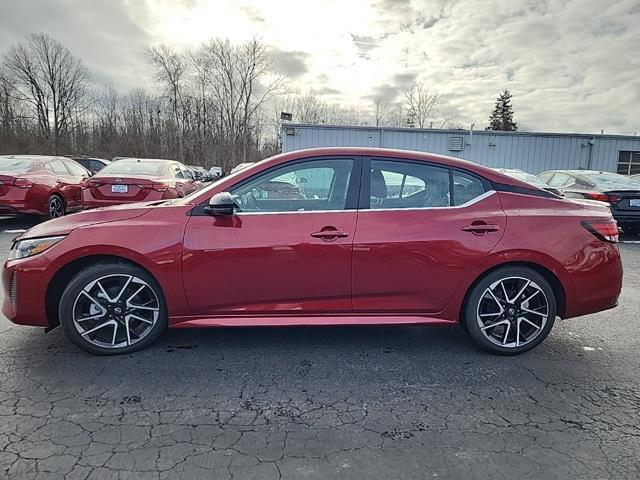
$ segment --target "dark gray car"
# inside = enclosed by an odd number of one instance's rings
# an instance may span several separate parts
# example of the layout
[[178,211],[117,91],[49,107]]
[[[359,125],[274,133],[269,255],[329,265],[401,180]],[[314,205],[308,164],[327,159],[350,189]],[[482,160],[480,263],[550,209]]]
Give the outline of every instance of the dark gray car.
[[585,170],[556,170],[541,173],[537,176],[547,184],[561,190],[566,198],[581,198],[601,201],[609,204],[613,215],[622,229],[627,233],[640,234],[640,182],[624,175],[608,172]]

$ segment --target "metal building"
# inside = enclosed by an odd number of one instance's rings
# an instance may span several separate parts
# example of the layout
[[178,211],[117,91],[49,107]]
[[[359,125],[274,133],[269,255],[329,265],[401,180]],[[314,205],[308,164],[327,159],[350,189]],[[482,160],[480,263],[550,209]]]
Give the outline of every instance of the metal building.
[[536,174],[546,170],[559,169],[591,169],[631,174],[640,173],[640,136],[513,132],[371,127],[314,125],[282,123],[282,148],[283,152],[322,146],[362,146],[424,151],[458,157],[491,167],[517,168]]

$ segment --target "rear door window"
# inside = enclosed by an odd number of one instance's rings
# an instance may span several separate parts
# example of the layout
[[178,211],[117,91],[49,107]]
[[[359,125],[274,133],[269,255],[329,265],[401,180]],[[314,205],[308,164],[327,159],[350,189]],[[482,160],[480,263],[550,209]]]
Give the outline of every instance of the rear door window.
[[65,164],[67,168],[71,173],[72,175],[77,176],[87,176],[88,174],[87,170],[82,166],[74,161],[64,161]]
[[58,175],[70,175],[70,172],[62,161],[57,159],[55,160],[51,160],[47,165],[47,169]]
[[550,185],[556,187],[562,187],[566,185],[571,182],[572,177],[569,175],[565,173],[560,172],[556,172],[553,177],[548,183]]
[[478,177],[462,172],[453,170],[452,175],[452,206],[459,206],[469,202],[482,195],[486,192],[483,183]]

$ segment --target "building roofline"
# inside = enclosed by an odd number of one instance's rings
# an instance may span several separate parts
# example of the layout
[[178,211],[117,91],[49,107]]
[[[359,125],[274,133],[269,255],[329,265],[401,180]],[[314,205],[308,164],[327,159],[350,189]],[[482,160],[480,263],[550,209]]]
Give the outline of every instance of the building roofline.
[[[358,126],[348,125],[312,124],[281,122],[281,128],[285,128],[289,127],[296,128],[340,129],[362,130],[369,131],[387,131],[410,132],[457,134],[469,134],[472,130],[464,129],[426,129],[403,127]],[[522,136],[568,137],[593,138],[612,138],[634,140],[640,141],[640,135],[632,135],[589,133],[568,133],[546,132],[526,132],[518,131],[514,132],[506,131],[480,130],[473,130],[474,135]]]

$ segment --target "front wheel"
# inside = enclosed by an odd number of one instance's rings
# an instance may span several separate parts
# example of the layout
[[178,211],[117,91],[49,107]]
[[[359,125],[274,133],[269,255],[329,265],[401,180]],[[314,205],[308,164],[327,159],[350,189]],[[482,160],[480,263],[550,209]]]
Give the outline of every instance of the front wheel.
[[545,277],[535,270],[525,267],[504,267],[490,273],[481,279],[471,290],[465,307],[463,320],[465,329],[473,341],[480,347],[492,353],[508,355],[518,354],[533,349],[545,339],[553,326],[557,312],[557,303],[553,290]]
[[167,325],[166,305],[160,286],[148,272],[136,266],[125,263],[100,263],[84,269],[73,278],[64,291],[59,304],[59,318],[66,334],[76,345],[88,352],[101,355],[110,355],[133,352],[149,345],[160,335]]

